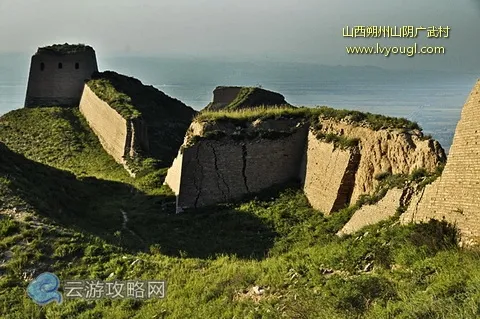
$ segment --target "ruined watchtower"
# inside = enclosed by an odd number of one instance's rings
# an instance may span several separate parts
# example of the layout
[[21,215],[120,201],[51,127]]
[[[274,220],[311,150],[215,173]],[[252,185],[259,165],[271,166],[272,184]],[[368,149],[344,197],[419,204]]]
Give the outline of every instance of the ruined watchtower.
[[91,78],[92,74],[98,70],[95,52],[93,48],[84,44],[74,45],[64,44],[62,45],[55,45],[39,48],[34,56],[32,56],[27,90],[25,103],[25,107],[46,106],[78,106],[80,101],[85,81]]

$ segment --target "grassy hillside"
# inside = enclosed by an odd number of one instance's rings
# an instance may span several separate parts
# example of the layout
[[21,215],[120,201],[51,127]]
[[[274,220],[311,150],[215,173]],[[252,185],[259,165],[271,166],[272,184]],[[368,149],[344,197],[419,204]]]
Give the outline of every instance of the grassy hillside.
[[[271,190],[241,203],[219,206],[192,213],[174,214],[174,196],[148,176],[134,181],[104,151],[76,109],[19,109],[0,118],[0,173],[0,318],[338,318],[478,318],[480,314],[480,253],[456,248],[456,230],[441,221],[418,225],[400,226],[395,219],[370,227],[350,236],[338,239],[335,235],[352,213],[352,209],[346,209],[328,218],[310,207],[305,197],[295,184],[283,191]],[[26,295],[25,290],[31,279],[47,270],[56,273],[60,279],[93,279],[106,280],[163,279],[168,282],[165,300],[67,300],[61,305],[36,306]],[[129,217],[124,220],[122,211]]]
[[24,155],[31,160],[65,170],[69,170],[80,176],[94,175],[99,178],[120,181],[131,181],[123,167],[115,162],[112,157],[105,153],[96,136],[91,130],[77,108],[69,108],[53,107],[51,108],[43,108],[21,109],[10,112],[0,118],[0,141],[13,151]]

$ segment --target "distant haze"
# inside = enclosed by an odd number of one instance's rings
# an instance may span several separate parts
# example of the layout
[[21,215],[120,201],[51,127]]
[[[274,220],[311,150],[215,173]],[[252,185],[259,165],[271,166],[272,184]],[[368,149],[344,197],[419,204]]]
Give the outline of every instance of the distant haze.
[[[158,1],[136,0],[85,0],[80,2],[53,0],[0,0],[0,52],[19,52],[31,54],[40,46],[56,43],[86,43],[94,46],[100,56],[125,55],[210,57],[238,60],[257,60],[307,62],[329,65],[373,65],[387,68],[434,69],[480,72],[480,42],[477,37],[480,26],[480,1],[472,0],[449,1],[445,0],[409,0],[397,1],[371,0],[344,0],[340,1],[310,0],[295,1],[289,0],[262,1],[254,0],[166,0]],[[415,39],[351,39],[342,37],[342,28],[348,25],[380,25],[451,26],[451,34],[449,39],[427,39],[425,35]],[[386,45],[410,45],[416,42],[420,45],[445,46],[447,51],[445,55],[408,57],[402,56],[392,56],[388,58],[378,55],[363,56],[346,54],[345,45],[373,45],[377,42]]]

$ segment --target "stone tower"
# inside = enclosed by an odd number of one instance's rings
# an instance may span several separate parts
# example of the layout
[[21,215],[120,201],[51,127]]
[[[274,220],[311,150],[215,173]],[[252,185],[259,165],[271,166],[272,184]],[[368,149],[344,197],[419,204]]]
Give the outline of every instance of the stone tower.
[[39,48],[35,55],[32,56],[27,90],[25,103],[25,107],[46,106],[78,106],[80,101],[85,81],[91,77],[93,73],[98,71],[95,52],[93,48],[84,44],[76,45],[63,44],[65,45],[55,45]]

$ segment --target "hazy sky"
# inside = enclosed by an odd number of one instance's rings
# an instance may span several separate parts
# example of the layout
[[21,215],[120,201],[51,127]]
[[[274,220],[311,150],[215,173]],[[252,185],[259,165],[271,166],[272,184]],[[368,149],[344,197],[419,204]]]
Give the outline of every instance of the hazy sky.
[[[25,52],[33,54],[37,47],[54,43],[85,43],[93,45],[99,55],[134,54],[156,56],[166,56],[179,55],[208,57],[217,56],[241,60],[250,59],[267,60],[300,61],[331,65],[375,65],[390,68],[450,69],[480,71],[480,0],[408,0],[396,1],[374,0],[267,0],[156,0],[85,0],[81,1],[51,0],[0,0],[0,52]],[[388,41],[384,39],[348,39],[342,37],[342,28],[348,25],[384,25],[451,26],[450,39],[427,39],[425,35],[415,39],[397,39]],[[406,57],[402,56],[392,56],[388,58],[378,55],[363,56],[346,54],[345,45],[373,45],[377,42],[383,45],[412,45],[415,41],[420,45],[445,46],[446,55]]]

